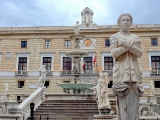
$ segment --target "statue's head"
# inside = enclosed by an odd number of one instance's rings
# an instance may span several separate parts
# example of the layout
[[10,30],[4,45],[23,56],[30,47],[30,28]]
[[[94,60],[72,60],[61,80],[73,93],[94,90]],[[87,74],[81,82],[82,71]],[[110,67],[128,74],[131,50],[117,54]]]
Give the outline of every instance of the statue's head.
[[117,21],[117,23],[119,27],[121,30],[126,32],[127,31],[128,31],[130,26],[132,25],[133,19],[131,15],[127,13],[124,13],[120,15]]

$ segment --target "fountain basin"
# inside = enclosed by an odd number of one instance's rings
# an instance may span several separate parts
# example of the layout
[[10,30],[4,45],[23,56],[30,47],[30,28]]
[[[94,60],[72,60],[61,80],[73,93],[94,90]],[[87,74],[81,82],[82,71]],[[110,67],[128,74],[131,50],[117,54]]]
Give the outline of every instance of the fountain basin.
[[82,58],[88,55],[88,52],[84,51],[77,50],[71,51],[65,53],[67,57],[68,55],[70,58],[79,57],[77,58]]
[[59,87],[60,86],[62,88],[65,93],[70,94],[70,90],[73,90],[74,95],[75,94],[79,94],[83,92],[86,94],[88,94],[89,93],[91,88],[94,86],[96,86],[96,84],[92,83],[57,83]]

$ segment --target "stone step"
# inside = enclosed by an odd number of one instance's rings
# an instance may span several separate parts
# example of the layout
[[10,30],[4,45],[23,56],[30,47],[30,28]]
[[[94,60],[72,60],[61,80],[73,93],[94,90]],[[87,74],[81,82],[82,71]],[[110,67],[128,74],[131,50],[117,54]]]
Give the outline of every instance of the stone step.
[[58,101],[52,100],[47,100],[41,104],[46,103],[44,104],[51,103],[95,103],[97,101],[93,100],[62,100]]
[[54,103],[43,103],[40,105],[97,105],[97,103],[96,102],[90,103],[92,102],[88,103],[84,103],[86,102],[81,103],[77,102],[79,103],[72,103],[64,102],[58,103],[52,102]]
[[55,109],[45,110],[47,109],[43,110],[45,109],[39,110],[39,109],[35,111],[38,112],[42,114],[45,113],[59,113],[57,114],[62,113],[91,113],[98,112],[98,110],[94,109],[93,110],[89,109],[83,110],[85,109],[61,109],[57,110],[59,109]]
[[[63,120],[67,119],[68,120],[73,120],[71,119],[75,120],[73,119],[78,120],[82,120],[82,119],[86,120],[90,119],[93,120],[94,116],[93,118],[93,115],[88,116],[90,115],[86,114],[77,115],[79,114],[73,115],[74,114],[70,115],[55,115],[51,114],[53,115],[41,115],[41,119],[42,120],[42,119],[47,120],[47,116],[48,118],[48,120]],[[35,119],[39,120],[40,119],[40,115],[34,115],[34,120],[37,120]]]

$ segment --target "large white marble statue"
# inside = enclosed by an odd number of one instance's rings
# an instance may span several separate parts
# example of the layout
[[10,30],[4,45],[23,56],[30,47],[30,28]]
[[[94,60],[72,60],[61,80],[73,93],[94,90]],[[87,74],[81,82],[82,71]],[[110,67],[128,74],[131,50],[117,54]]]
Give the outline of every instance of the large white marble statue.
[[139,109],[139,97],[143,94],[144,90],[142,84],[142,76],[141,78],[142,73],[140,67],[138,63],[137,58],[140,58],[142,55],[141,41],[139,37],[138,36],[134,34],[129,32],[129,29],[133,21],[132,17],[129,13],[125,13],[121,15],[120,15],[117,22],[120,29],[121,30],[110,37],[111,50],[111,54],[114,59],[113,74],[113,87],[112,85],[113,92],[117,97],[118,116],[118,120],[139,120],[138,107]]
[[38,83],[40,86],[40,84],[44,86],[45,81],[47,72],[45,68],[45,65],[41,65],[43,66],[39,69],[40,75]]
[[150,94],[152,96],[154,96],[155,92],[154,88],[154,84],[153,81],[151,81],[150,86],[151,91]]
[[97,90],[98,103],[97,101],[98,105],[98,108],[101,109],[102,108],[111,109],[111,108],[108,96],[109,92],[108,94],[108,83],[109,85],[108,73],[104,72],[106,73],[99,73],[99,77],[97,87],[95,88],[97,88],[96,92]]
[[2,84],[6,86],[5,87],[4,94],[6,95],[8,92],[9,87],[8,83],[6,83]]
[[75,35],[79,35],[79,30],[80,28],[79,21],[76,21],[76,24],[74,28],[76,29],[74,29],[75,31]]

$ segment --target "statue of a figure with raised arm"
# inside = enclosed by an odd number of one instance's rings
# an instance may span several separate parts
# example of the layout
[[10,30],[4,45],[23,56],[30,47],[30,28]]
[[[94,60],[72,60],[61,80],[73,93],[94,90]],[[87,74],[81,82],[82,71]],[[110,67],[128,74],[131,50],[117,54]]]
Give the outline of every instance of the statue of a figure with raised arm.
[[42,66],[39,70],[40,75],[39,80],[38,82],[39,86],[44,86],[47,72],[45,66],[46,65],[42,65]]
[[108,94],[108,83],[109,85],[108,73],[104,72],[106,73],[99,73],[99,77],[97,87],[95,88],[97,88],[96,92],[97,90],[98,104],[98,108],[101,109],[105,108],[106,109],[111,109],[111,108],[108,96],[109,92]]
[[76,29],[74,29],[75,31],[75,35],[79,35],[79,30],[80,28],[79,21],[76,21],[76,24],[74,28]]
[[111,50],[111,54],[114,59],[113,74],[113,87],[112,85],[113,92],[117,97],[118,116],[118,120],[139,120],[139,114],[138,110],[139,106],[139,97],[143,94],[144,90],[142,84],[142,73],[137,59],[141,57],[142,55],[141,39],[135,34],[129,32],[129,29],[133,21],[132,17],[129,13],[125,13],[121,15],[120,15],[117,21],[120,31],[111,36],[110,37]]

